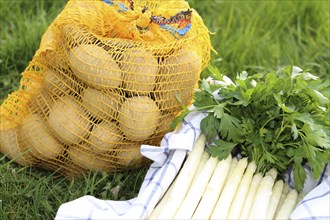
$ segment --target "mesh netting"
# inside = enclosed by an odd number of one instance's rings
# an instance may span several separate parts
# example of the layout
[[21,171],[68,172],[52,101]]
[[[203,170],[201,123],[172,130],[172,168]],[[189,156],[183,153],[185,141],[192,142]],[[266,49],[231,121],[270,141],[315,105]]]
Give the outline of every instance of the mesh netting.
[[183,109],[176,96],[186,105],[190,105],[201,72],[209,62],[211,46],[208,31],[198,13],[189,7],[188,3],[182,0],[105,1],[75,1],[71,0],[48,28],[41,41],[40,47],[24,72],[18,90],[9,95],[0,108],[1,124],[1,140],[0,151],[23,166],[33,165],[51,170],[60,170],[64,175],[75,176],[87,170],[116,171],[130,167],[140,167],[149,162],[140,155],[139,149],[142,144],[159,145],[160,140],[169,129],[170,122]]

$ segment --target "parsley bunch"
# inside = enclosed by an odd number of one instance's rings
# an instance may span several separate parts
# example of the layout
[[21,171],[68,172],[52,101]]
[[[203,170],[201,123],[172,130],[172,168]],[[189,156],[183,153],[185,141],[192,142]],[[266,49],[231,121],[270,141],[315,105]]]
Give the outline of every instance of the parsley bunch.
[[211,143],[209,152],[214,156],[224,160],[230,153],[235,154],[239,153],[256,162],[258,171],[264,173],[273,167],[281,173],[292,166],[296,190],[302,190],[306,175],[303,165],[309,163],[313,171],[313,178],[319,177],[326,163],[330,161],[330,133],[329,94],[325,95],[325,91],[329,92],[329,81],[322,81],[312,74],[297,67],[291,66],[266,74],[257,74],[250,76],[245,72],[238,74],[234,82],[219,72],[217,68],[210,65],[208,69],[212,78],[204,79],[200,82],[200,89],[195,92],[194,103],[195,109],[191,110],[185,107],[183,112],[174,121],[174,125],[192,111],[202,111],[208,113],[201,123],[201,129]]

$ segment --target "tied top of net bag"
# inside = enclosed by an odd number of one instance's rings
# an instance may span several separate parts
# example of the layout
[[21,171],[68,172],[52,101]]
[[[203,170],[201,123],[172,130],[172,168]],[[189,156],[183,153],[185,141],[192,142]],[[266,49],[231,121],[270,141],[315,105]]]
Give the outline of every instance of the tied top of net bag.
[[32,60],[24,71],[18,90],[9,95],[0,108],[1,124],[0,151],[23,166],[32,165],[51,170],[59,170],[65,175],[74,176],[88,170],[116,171],[129,167],[138,167],[148,162],[140,153],[141,144],[158,145],[175,116],[182,110],[182,104],[187,105],[191,104],[200,74],[209,62],[211,46],[209,33],[198,13],[182,0],[97,0],[79,1],[71,0],[50,25],[41,40],[40,46]]

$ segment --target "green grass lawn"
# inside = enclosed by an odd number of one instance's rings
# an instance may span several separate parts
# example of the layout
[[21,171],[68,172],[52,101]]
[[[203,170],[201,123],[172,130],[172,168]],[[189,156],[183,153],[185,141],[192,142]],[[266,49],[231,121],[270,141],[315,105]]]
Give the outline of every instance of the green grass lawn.
[[[198,0],[189,0],[191,6],[199,12],[212,34],[212,44],[218,54],[212,54],[212,63],[229,76],[233,77],[236,73],[246,70],[251,73],[260,72],[267,72],[289,64],[298,66],[304,69],[309,69],[312,73],[329,80],[330,40],[330,4],[329,0],[319,1],[274,1],[242,1]],[[90,173],[78,180],[68,180],[55,173],[34,168],[25,168],[8,161],[5,156],[0,154],[0,219],[52,219],[61,204],[87,194],[103,199],[128,199],[136,196],[146,171],[148,167],[134,172],[124,172],[115,174],[101,173]],[[65,0],[1,0],[0,5],[0,102],[1,104],[8,94],[17,89],[21,75],[39,46],[40,40],[47,27],[63,8],[66,2]],[[113,191],[114,187],[119,188],[118,192]]]

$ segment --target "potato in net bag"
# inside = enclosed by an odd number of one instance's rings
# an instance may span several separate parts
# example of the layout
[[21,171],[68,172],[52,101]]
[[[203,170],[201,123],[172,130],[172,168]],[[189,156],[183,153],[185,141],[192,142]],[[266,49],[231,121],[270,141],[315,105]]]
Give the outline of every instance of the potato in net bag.
[[31,165],[50,170],[58,170],[64,175],[75,176],[89,170],[113,172],[128,168],[134,168],[145,165],[148,161],[138,152],[141,144],[158,145],[165,133],[169,131],[169,124],[182,109],[178,96],[184,105],[190,105],[202,70],[206,67],[210,59],[211,46],[209,33],[198,13],[184,0],[96,0],[83,1],[70,0],[62,11],[50,25],[42,37],[39,49],[23,73],[18,90],[9,95],[0,108],[1,124],[1,141],[0,151],[23,166]]

